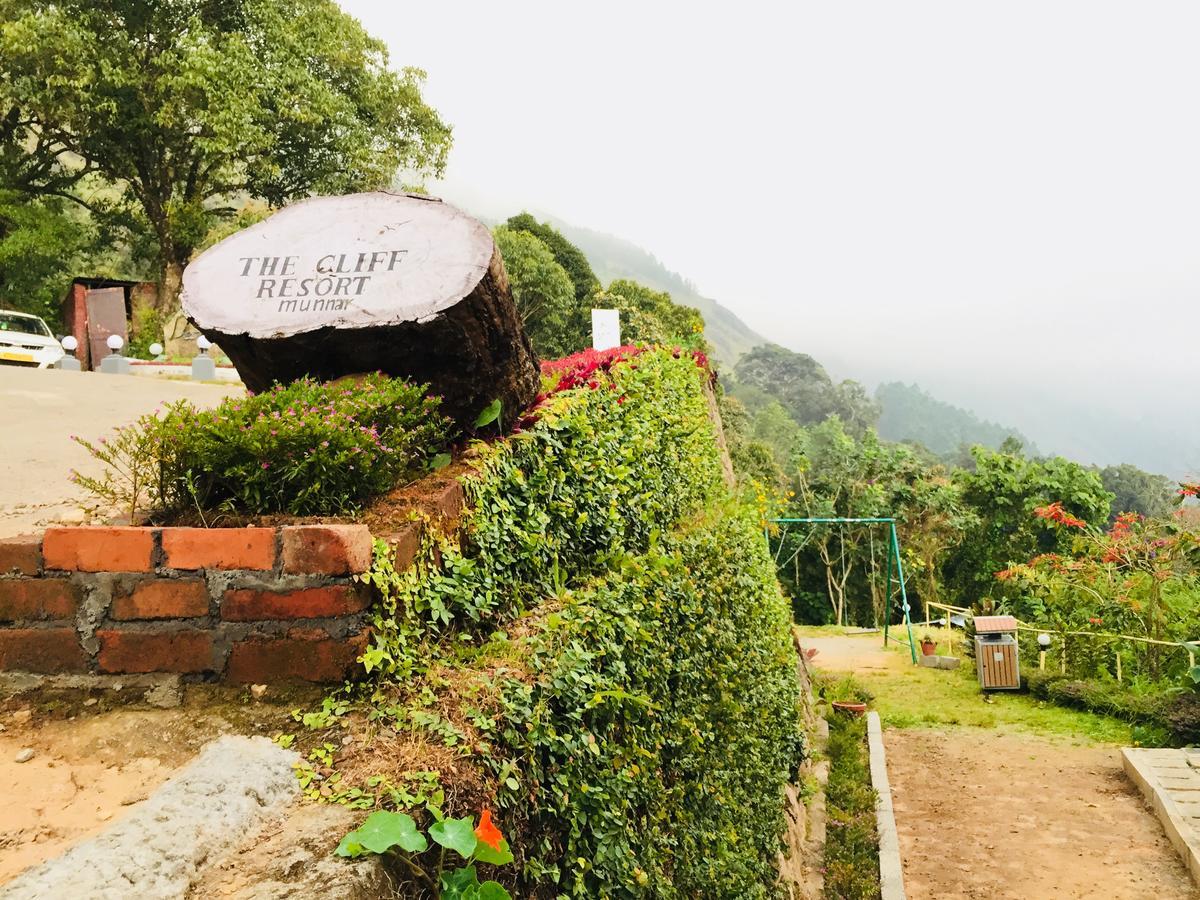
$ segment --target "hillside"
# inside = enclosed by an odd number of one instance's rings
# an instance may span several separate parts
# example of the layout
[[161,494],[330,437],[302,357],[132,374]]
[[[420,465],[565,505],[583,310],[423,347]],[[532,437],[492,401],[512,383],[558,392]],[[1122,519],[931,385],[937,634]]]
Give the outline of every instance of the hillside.
[[680,275],[667,269],[656,257],[639,247],[618,237],[574,226],[557,219],[551,219],[554,225],[573,243],[583,250],[600,280],[606,285],[616,279],[628,277],[657,290],[669,292],[675,302],[697,308],[705,319],[707,336],[714,346],[717,359],[726,366],[732,367],[744,353],[753,347],[767,343],[767,339],[755,332],[735,314],[714,300],[700,295],[694,286]]
[[917,385],[892,382],[879,385],[874,396],[882,409],[877,426],[880,437],[895,441],[916,441],[943,457],[961,447],[979,444],[996,449],[1008,438],[1013,437],[1020,441],[1028,453],[1037,454],[1037,448],[1016,429],[983,420],[970,411],[936,399]]

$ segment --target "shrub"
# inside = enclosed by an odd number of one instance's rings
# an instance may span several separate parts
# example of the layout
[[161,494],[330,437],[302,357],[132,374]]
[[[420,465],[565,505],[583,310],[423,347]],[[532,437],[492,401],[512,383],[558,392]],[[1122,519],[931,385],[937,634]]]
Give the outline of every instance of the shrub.
[[[803,759],[798,684],[789,613],[754,511],[729,499],[704,389],[710,373],[690,357],[649,349],[578,355],[550,369],[571,377],[523,420],[523,431],[503,442],[477,448],[464,487],[470,499],[461,546],[447,540],[428,546],[415,567],[397,574],[383,551],[368,578],[383,592],[365,664],[393,688],[375,691],[370,717],[397,722],[411,704],[437,706],[439,729],[461,701],[446,686],[474,684],[467,721],[474,729],[471,741],[454,740],[494,775],[494,798],[520,856],[524,896],[774,896],[785,816],[784,787]],[[500,646],[506,666],[479,657]],[[489,674],[517,661],[521,676]]]
[[[448,441],[451,423],[438,412],[438,401],[425,396],[426,388],[376,374],[349,381],[322,383],[305,379],[252,396],[229,398],[212,410],[201,410],[184,400],[168,406],[161,417],[146,416],[119,432],[112,441],[95,444],[79,441],[108,467],[103,479],[75,479],[103,500],[135,509],[148,504],[170,513],[189,508],[259,514],[325,515],[344,513],[420,471]],[[116,457],[113,447],[128,451]]]
[[[880,897],[877,824],[876,819],[876,793],[871,783],[867,745],[866,719],[832,713],[828,715],[829,733],[826,751],[831,763],[826,791],[827,825],[825,852],[825,897],[864,900]],[[850,679],[840,684],[826,686],[823,692],[827,699],[868,701],[871,695]]]

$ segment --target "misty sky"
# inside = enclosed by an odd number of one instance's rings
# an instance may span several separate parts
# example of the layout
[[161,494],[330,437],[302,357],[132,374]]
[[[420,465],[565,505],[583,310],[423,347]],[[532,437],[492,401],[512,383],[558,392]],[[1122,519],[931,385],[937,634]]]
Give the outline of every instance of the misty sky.
[[1024,430],[1045,449],[1107,464],[1122,458],[1177,475],[1200,468],[1196,348],[1200,252],[1200,4],[1145,2],[829,2],[719,4],[624,2],[584,5],[544,2],[399,4],[345,0],[341,4],[390,46],[394,63],[428,70],[427,97],[456,129],[444,194],[483,215],[504,215],[526,208],[632,240],[779,343],[817,356],[839,377],[918,381],[938,396]]

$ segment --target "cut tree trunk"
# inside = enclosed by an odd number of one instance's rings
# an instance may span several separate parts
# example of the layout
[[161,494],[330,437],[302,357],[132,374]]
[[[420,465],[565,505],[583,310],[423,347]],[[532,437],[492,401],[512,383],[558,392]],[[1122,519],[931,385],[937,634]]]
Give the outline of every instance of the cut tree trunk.
[[487,227],[448,204],[426,197],[378,192],[303,201],[221,242],[194,260],[184,273],[182,305],[190,320],[233,361],[248,388],[255,391],[308,376],[323,380],[376,371],[430,385],[430,393],[444,397],[443,409],[469,432],[482,409],[499,398],[506,427],[533,401],[541,385],[537,361],[514,303],[500,254]]

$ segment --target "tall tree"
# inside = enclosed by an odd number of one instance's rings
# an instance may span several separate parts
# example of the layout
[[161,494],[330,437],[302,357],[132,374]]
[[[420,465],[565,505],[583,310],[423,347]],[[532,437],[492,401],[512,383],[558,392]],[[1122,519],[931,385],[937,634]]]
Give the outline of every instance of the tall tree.
[[493,233],[503,259],[519,314],[539,357],[546,359],[556,359],[585,348],[584,336],[571,332],[570,323],[575,304],[574,287],[569,276],[546,245],[531,233],[515,230],[506,226],[496,226]]
[[143,218],[157,245],[160,274],[158,308],[168,313],[177,302],[182,270],[215,220],[233,213],[247,195],[275,205],[315,193],[335,193],[389,186],[401,168],[423,174],[442,172],[451,139],[450,130],[420,96],[424,73],[416,69],[388,70],[386,48],[329,0],[0,0],[0,77],[34,140],[62,150],[58,158],[99,174],[118,188],[120,201]]
[[954,593],[949,602],[966,606],[1003,591],[1003,585],[995,580],[995,574],[1015,562],[1023,562],[1040,553],[1065,552],[1070,546],[1070,537],[1033,516],[1033,509],[1060,501],[1069,514],[1097,526],[1108,521],[1112,497],[1095,471],[1061,457],[1029,460],[1022,455],[1020,443],[1011,437],[1004,441],[999,452],[976,446],[971,451],[976,463],[974,471],[957,470],[954,477],[962,490],[962,501],[976,516],[945,565],[943,581]]
[[1105,489],[1115,494],[1111,512],[1115,516],[1125,512],[1133,512],[1149,518],[1164,518],[1171,514],[1178,500],[1177,484],[1167,477],[1147,472],[1131,464],[1122,464],[1100,468],[1099,473]]
[[572,281],[579,308],[586,309],[590,304],[591,297],[601,286],[585,254],[547,222],[539,223],[528,211],[507,219],[506,226],[514,230],[527,232],[538,238],[550,249],[558,263],[565,269]]

